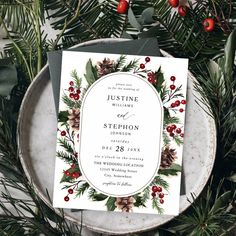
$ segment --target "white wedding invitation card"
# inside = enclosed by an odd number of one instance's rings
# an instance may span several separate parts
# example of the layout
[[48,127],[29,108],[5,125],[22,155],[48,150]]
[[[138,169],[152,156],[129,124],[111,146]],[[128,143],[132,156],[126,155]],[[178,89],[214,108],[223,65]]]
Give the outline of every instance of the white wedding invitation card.
[[61,85],[58,121],[57,144],[53,206],[62,208],[83,209],[123,212],[175,215],[179,213],[180,186],[184,131],[184,123],[186,107],[186,96],[188,63],[187,59],[110,54],[64,51],[62,57]]

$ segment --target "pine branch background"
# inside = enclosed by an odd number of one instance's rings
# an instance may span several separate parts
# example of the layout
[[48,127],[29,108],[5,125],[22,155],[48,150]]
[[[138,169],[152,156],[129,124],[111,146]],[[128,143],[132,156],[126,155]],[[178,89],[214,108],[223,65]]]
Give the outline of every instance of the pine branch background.
[[[182,215],[173,222],[153,231],[153,234],[165,235],[235,235],[231,231],[235,223],[235,217],[236,145],[235,141],[236,131],[235,66],[227,64],[235,47],[226,48],[227,57],[222,59],[224,52],[224,46],[230,33],[236,25],[236,0],[209,0],[195,1],[190,7],[187,17],[182,18],[172,11],[166,0],[130,0],[135,19],[130,16],[117,14],[116,9],[119,0],[88,0],[84,1],[74,0],[0,0],[0,27],[8,39],[3,41],[8,43],[6,47],[1,46],[4,60],[0,64],[9,65],[13,63],[16,67],[18,84],[9,92],[9,96],[2,96],[0,100],[0,170],[3,175],[0,184],[3,188],[0,200],[0,207],[6,215],[0,215],[0,234],[5,235],[38,235],[42,233],[46,235],[72,235],[81,234],[81,228],[65,221],[63,211],[59,217],[39,199],[25,176],[17,155],[17,149],[15,141],[16,127],[16,120],[20,103],[26,90],[30,83],[46,62],[46,52],[50,50],[65,48],[90,39],[127,36],[134,38],[153,36],[157,37],[160,47],[174,56],[190,58],[190,68],[200,82],[201,87],[196,87],[202,94],[204,103],[209,102],[210,115],[214,117],[217,128],[218,146],[216,160],[211,181],[198,199],[189,199],[195,203]],[[209,33],[204,32],[202,28],[202,20],[210,15],[218,22],[213,32]],[[26,193],[26,199],[19,199],[9,191],[13,188]],[[143,11],[151,6],[155,9],[152,17],[143,18]],[[15,210],[16,214],[9,210],[6,204],[10,204]],[[149,17],[153,10],[148,9]],[[231,66],[232,75],[228,73]],[[57,35],[51,33],[54,29]],[[215,59],[208,65],[210,59]]]

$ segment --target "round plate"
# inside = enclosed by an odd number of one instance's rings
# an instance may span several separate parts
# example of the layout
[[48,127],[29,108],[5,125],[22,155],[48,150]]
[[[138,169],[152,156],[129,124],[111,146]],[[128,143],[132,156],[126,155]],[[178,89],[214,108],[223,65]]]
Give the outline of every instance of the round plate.
[[[53,193],[54,169],[56,145],[57,121],[48,65],[46,65],[31,84],[25,96],[20,110],[20,114],[18,122],[18,143],[21,161],[26,174],[29,179],[33,184],[38,195],[51,207],[52,207],[46,193],[47,189],[51,198]],[[180,199],[180,212],[183,212],[190,204],[186,198],[191,198],[191,192],[198,196],[204,187],[211,173],[214,162],[216,146],[216,133],[214,120],[208,116],[195,100],[200,98],[200,95],[194,90],[193,85],[194,78],[189,72],[188,79],[188,87],[187,94],[188,104],[186,114],[186,120],[183,161],[184,171],[184,178],[182,182],[185,182],[186,195],[182,195]],[[120,213],[114,212],[90,211],[83,211],[82,218],[83,225],[92,230],[105,233],[120,234],[139,232],[152,229],[172,219],[174,216],[141,214]],[[81,212],[75,212],[65,209],[66,218],[71,220],[79,224],[81,223]],[[111,43],[121,41],[121,39],[103,39],[101,40],[95,40],[85,43],[76,46],[82,46],[100,43]],[[166,53],[162,51],[163,56],[171,56]]]

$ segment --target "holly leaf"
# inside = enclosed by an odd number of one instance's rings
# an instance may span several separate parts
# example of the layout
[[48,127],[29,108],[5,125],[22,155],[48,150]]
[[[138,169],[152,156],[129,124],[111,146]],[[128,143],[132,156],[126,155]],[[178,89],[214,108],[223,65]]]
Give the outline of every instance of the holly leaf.
[[116,207],[115,202],[116,202],[116,198],[113,197],[109,197],[105,205],[106,205],[108,211],[114,211]]
[[63,174],[62,179],[61,177],[60,183],[69,182],[71,182],[72,178],[71,176],[66,176],[68,175]]
[[164,106],[164,121],[169,120],[171,118],[170,114],[169,109]]
[[155,78],[157,81],[157,82],[155,86],[156,90],[160,93],[163,87],[163,84],[165,80],[164,81],[164,76],[162,72],[161,73],[161,68],[159,68],[158,71],[155,72]]
[[94,201],[102,201],[106,199],[107,199],[108,196],[100,193],[97,193],[96,191],[94,192],[90,195],[89,194],[89,198],[93,199],[91,200]]
[[0,65],[0,96],[6,96],[10,95],[11,91],[15,85],[16,85],[18,80],[17,77],[17,72],[15,66],[11,65]]
[[89,86],[93,84],[98,78],[97,74],[97,70],[96,67],[93,66],[92,63],[91,59],[89,59],[86,65],[86,74],[84,75],[89,85]]
[[69,176],[64,173],[66,172],[63,172],[63,176],[60,182],[60,183],[65,182],[75,182],[73,181],[77,179],[72,177],[72,173],[80,173],[80,170],[78,165],[76,166],[74,167],[76,168],[70,168],[66,170],[66,171],[70,173],[70,174]]
[[60,111],[58,117],[58,121],[64,123],[68,121],[69,112],[67,111]]

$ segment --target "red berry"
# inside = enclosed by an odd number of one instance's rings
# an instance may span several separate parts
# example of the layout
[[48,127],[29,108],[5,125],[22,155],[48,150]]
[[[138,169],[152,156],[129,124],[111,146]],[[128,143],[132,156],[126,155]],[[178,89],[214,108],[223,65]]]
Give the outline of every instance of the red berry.
[[171,103],[171,107],[174,108],[175,108],[176,104],[175,106],[175,103]]
[[187,103],[186,100],[182,100],[181,103],[181,104],[185,105]]
[[71,194],[73,194],[73,189],[68,189],[68,193]]
[[64,173],[66,176],[70,176],[70,172],[67,170],[68,171],[64,171]]
[[181,133],[181,129],[179,128],[177,128],[176,131],[176,133],[180,134]]
[[64,197],[64,200],[67,202],[70,200],[68,196]]
[[151,192],[153,193],[151,194],[154,199],[156,197],[156,193],[155,192]]
[[168,131],[166,132],[170,132],[169,133],[173,131],[173,130],[171,126],[167,126],[166,130]]
[[141,63],[140,66],[141,69],[145,69],[145,64]]
[[158,186],[160,187],[157,187],[157,192],[162,192],[162,187]]
[[182,133],[179,135],[183,138],[184,137],[184,133]]
[[185,17],[187,13],[188,8],[185,6],[179,6],[178,11],[178,12],[181,17]]
[[176,100],[175,103],[176,106],[179,106],[181,104],[179,100]]
[[182,113],[184,110],[183,108],[180,108],[179,111],[180,112]]
[[72,93],[70,93],[69,96],[72,100],[74,98],[74,94]]
[[75,100],[79,100],[80,97],[79,94],[74,94],[74,98]]
[[[74,153],[74,155],[77,159],[78,155],[78,152]],[[78,138],[78,137],[77,136],[77,138]]]
[[172,130],[175,130],[176,129],[176,125],[174,124],[172,125],[171,126]]
[[71,167],[73,169],[77,166],[74,164],[72,164]]
[[164,203],[164,200],[162,198],[158,201],[162,204]]
[[77,172],[73,172],[75,173],[72,173],[71,177],[72,175],[72,178],[77,178],[81,175]]
[[79,94],[81,93],[80,89],[77,89],[76,93]]
[[162,193],[160,193],[159,196],[159,198],[164,198],[164,194]]
[[64,131],[61,131],[61,136],[65,136],[66,135],[66,131],[62,130]]
[[69,83],[70,86],[73,86],[74,84],[73,80],[72,82],[71,80]]
[[175,8],[179,5],[179,0],[168,0],[169,5]]
[[171,76],[170,79],[170,80],[174,82],[176,79],[176,77],[175,76]]
[[126,14],[129,6],[129,3],[125,0],[120,0],[120,1],[117,7],[117,12],[120,14]]
[[215,21],[211,18],[206,18],[203,22],[203,26],[205,31],[208,32],[210,32],[214,30],[215,25]]
[[68,88],[69,92],[73,92],[74,90],[74,88],[73,87],[69,87],[69,90]]
[[146,57],[145,60],[147,63],[150,62],[150,57]]
[[169,135],[172,137],[174,137],[174,133],[172,131]]
[[158,187],[156,186],[152,186],[152,190],[154,193],[158,191]]
[[148,77],[148,81],[153,84],[155,83],[155,79],[152,77]]
[[170,84],[170,89],[173,90],[175,90],[176,86],[172,84],[171,86]]

